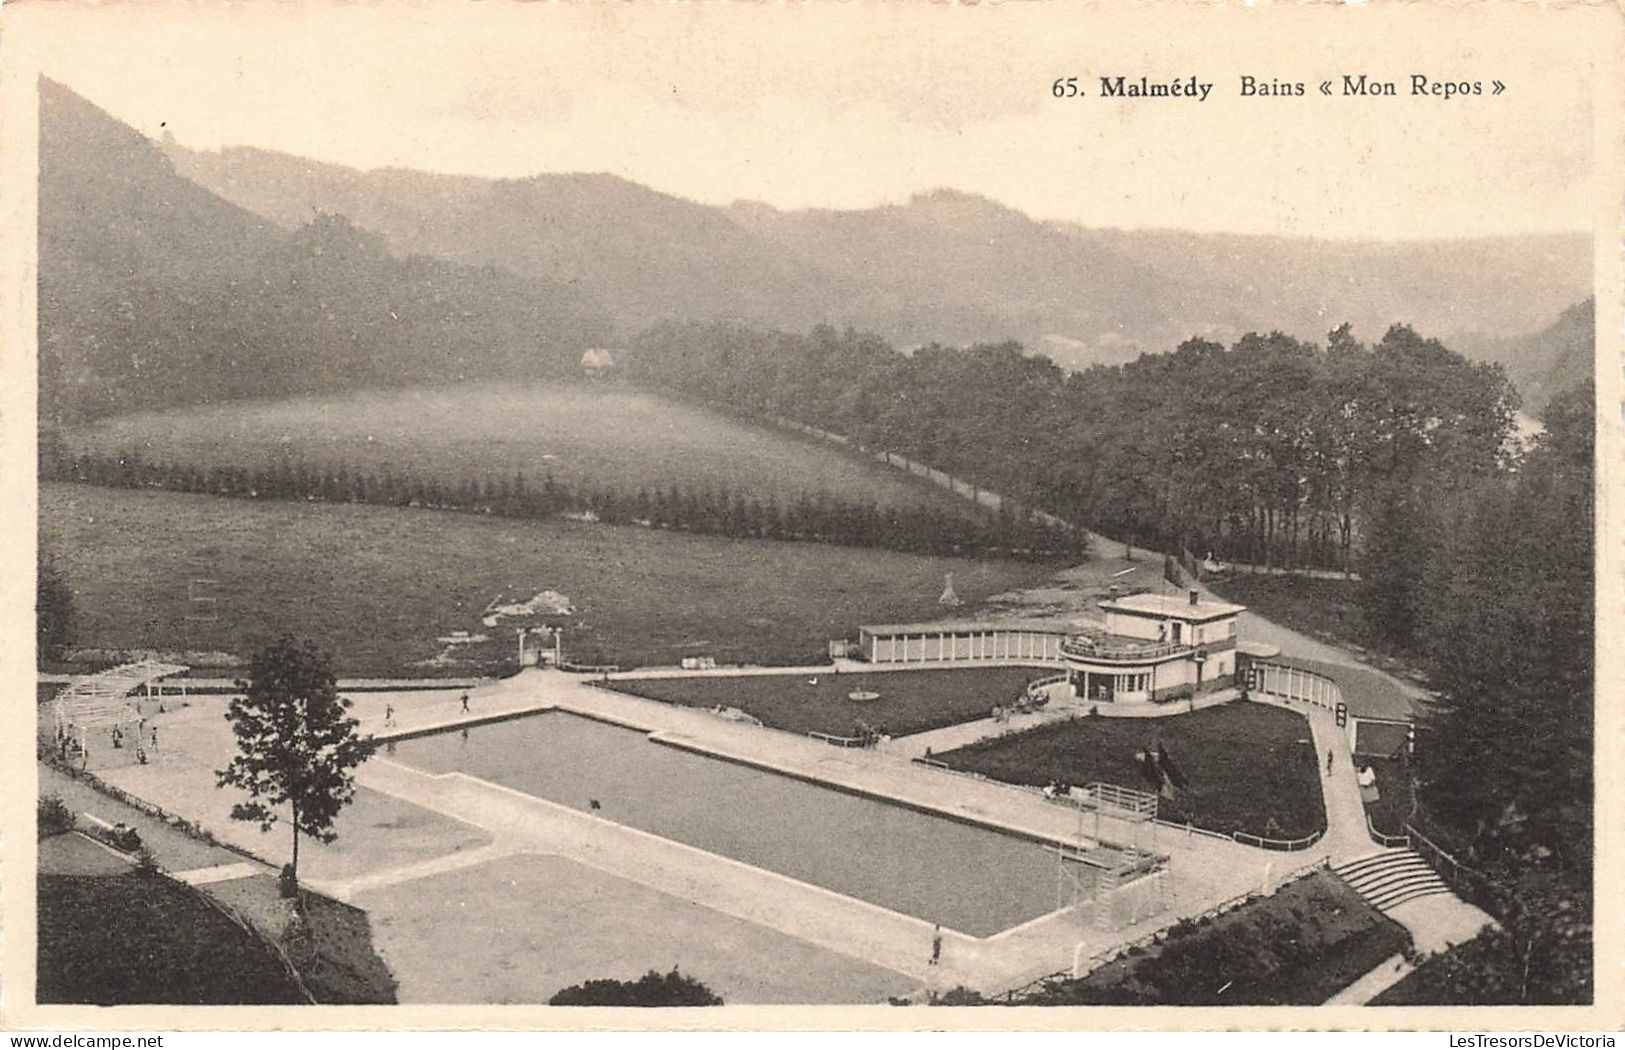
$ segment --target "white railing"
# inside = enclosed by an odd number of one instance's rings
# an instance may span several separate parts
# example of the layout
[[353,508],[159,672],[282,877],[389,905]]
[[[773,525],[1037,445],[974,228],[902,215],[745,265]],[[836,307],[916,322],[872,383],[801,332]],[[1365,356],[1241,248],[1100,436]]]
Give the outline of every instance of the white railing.
[[1376,829],[1368,811],[1365,815],[1369,836],[1377,843],[1387,848],[1394,848],[1401,847],[1408,848],[1412,845],[1410,835],[1389,835]]
[[1061,642],[1061,650],[1064,655],[1087,659],[1111,661],[1134,661],[1156,659],[1191,651],[1195,646],[1179,643],[1160,643],[1104,642],[1087,635],[1074,635]]
[[1312,704],[1334,711],[1342,698],[1340,688],[1331,677],[1317,672],[1284,664],[1267,661],[1256,661],[1254,665],[1259,671],[1259,683],[1253,691]]

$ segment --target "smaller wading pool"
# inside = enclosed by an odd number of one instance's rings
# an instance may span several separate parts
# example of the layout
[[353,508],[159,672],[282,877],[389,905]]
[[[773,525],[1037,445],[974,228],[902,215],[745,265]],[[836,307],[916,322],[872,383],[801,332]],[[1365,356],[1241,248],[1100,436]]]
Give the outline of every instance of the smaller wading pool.
[[653,742],[644,733],[562,712],[546,713],[398,741],[393,758],[429,773],[459,772],[583,811],[596,799],[604,818],[982,938],[1052,911],[1056,904],[1056,857],[1036,842]]

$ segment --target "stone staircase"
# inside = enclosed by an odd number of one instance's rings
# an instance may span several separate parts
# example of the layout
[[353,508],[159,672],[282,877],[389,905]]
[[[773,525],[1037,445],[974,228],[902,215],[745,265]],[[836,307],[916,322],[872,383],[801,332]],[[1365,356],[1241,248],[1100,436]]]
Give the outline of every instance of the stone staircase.
[[1389,848],[1354,859],[1334,868],[1334,872],[1374,907],[1386,913],[1398,905],[1423,897],[1452,892],[1448,886],[1416,851],[1405,848]]

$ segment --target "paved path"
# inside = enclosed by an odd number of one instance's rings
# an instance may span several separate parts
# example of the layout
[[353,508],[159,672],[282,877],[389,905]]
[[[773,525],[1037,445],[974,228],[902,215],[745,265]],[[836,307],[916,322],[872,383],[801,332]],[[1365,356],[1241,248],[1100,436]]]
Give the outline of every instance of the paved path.
[[892,739],[879,746],[884,753],[912,760],[930,755],[939,755],[989,739],[1025,731],[1056,722],[1066,721],[1086,715],[1087,709],[1076,705],[1053,703],[1038,711],[1022,714],[1011,714],[1002,722],[989,717]]
[[1325,1005],[1364,1005],[1413,971],[1414,967],[1400,955],[1395,955],[1383,961],[1366,974],[1326,1001]]
[[1453,894],[1437,894],[1416,899],[1392,908],[1387,914],[1411,932],[1417,949],[1424,953],[1437,953],[1472,939],[1493,923],[1492,918],[1480,909],[1461,900]]
[[246,878],[264,873],[266,869],[262,864],[242,863],[193,869],[172,873],[172,877],[193,886],[200,886]]
[[[472,688],[491,682],[489,678],[339,678],[336,684],[341,692],[348,690],[369,691],[389,690],[404,691],[427,689]],[[176,686],[183,686],[189,690],[213,692],[235,691],[237,678],[233,677],[186,676],[161,680],[167,696]],[[37,675],[38,682],[50,684],[67,684],[85,676],[81,675],[50,673],[41,673]]]

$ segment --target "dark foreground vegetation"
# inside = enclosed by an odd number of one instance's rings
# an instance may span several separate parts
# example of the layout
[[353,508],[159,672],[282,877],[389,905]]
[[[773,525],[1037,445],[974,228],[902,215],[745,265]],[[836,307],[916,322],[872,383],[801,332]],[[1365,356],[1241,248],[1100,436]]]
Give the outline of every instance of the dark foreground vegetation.
[[104,876],[40,875],[38,887],[39,944],[37,973],[38,1000],[43,1003],[144,1004],[287,1004],[307,1001],[274,953],[259,937],[238,925],[204,900],[198,891],[155,872],[133,870],[125,874]]
[[1241,832],[1277,839],[1296,839],[1326,828],[1319,771],[1309,725],[1301,715],[1280,708],[1242,701],[1159,719],[1085,717],[981,742],[935,756],[946,765],[1012,783],[1042,786],[1056,781],[1080,786],[1097,781],[1153,792],[1163,782],[1148,780],[1138,753],[1164,751],[1188,785],[1161,798],[1158,811],[1161,818],[1223,833]]
[[550,998],[549,1005],[560,1006],[680,1007],[722,1005],[724,1001],[703,983],[674,969],[665,975],[652,970],[635,981],[596,979],[565,988]]
[[1223,585],[1224,593],[1285,624],[1347,644],[1356,643],[1423,671],[1437,699],[1424,710],[1413,759],[1378,764],[1383,801],[1371,813],[1380,831],[1395,834],[1414,827],[1450,855],[1424,850],[1460,894],[1489,911],[1504,927],[1427,963],[1382,1001],[1453,1003],[1582,1003],[1592,999],[1594,648],[1594,390],[1588,381],[1555,396],[1545,408],[1546,431],[1527,452],[1491,476],[1462,479],[1417,465],[1386,480],[1386,498],[1368,527],[1359,583],[1241,576]]
[[[1256,899],[1216,917],[1182,920],[1157,936],[1151,945],[1137,948],[1077,979],[1055,979],[1009,1001],[1016,1005],[1265,1005],[1318,1005],[1387,959],[1409,949],[1409,933],[1363,901],[1356,892],[1327,872],[1315,872],[1287,885],[1271,896]],[[983,1003],[979,996],[959,990],[940,999],[944,1003]]]
[[1593,479],[1595,394],[1589,382],[1555,397],[1546,408],[1547,432],[1512,472],[1463,484],[1421,473],[1397,480],[1394,498],[1372,529],[1360,599],[1370,622],[1420,663],[1437,695],[1420,724],[1416,749],[1418,813],[1412,824],[1452,854],[1438,866],[1464,896],[1493,914],[1505,929],[1452,952],[1412,986],[1414,995],[1437,995],[1437,1002],[1581,1003],[1592,998],[1594,656]]

